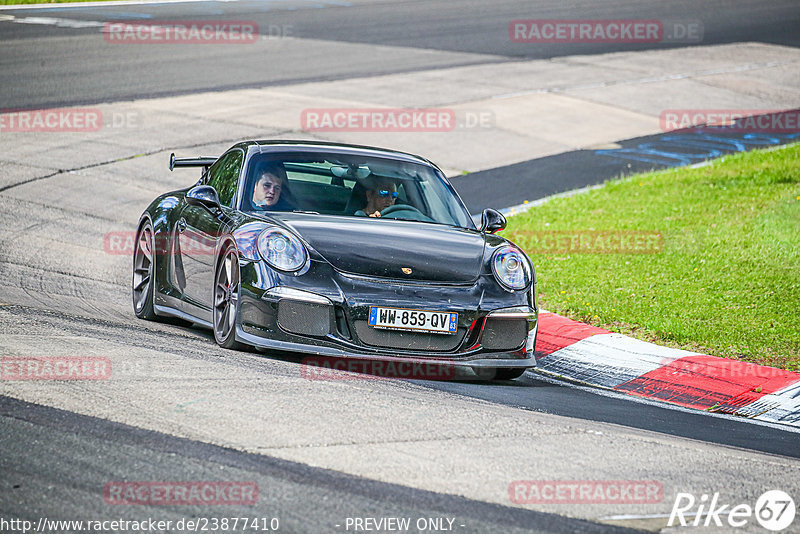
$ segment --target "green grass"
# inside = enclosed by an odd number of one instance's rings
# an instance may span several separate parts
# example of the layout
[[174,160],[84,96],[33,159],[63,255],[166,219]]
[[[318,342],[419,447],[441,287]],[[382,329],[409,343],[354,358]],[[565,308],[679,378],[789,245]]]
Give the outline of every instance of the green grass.
[[[729,155],[697,169],[682,168],[644,174],[607,183],[604,187],[574,196],[554,199],[512,218],[503,234],[528,250],[537,270],[539,302],[544,309],[645,340],[704,353],[800,371],[800,143],[786,148]],[[649,253],[536,253],[532,250],[544,232],[563,231],[658,231],[663,237],[662,250]]]

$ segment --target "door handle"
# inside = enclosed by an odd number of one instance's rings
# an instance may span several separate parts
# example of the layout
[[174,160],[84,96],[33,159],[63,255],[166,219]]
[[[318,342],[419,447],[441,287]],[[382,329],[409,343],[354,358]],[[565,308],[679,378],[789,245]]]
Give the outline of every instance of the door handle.
[[184,218],[181,218],[178,222],[177,227],[178,231],[182,233],[183,232],[185,231],[186,227],[186,222]]

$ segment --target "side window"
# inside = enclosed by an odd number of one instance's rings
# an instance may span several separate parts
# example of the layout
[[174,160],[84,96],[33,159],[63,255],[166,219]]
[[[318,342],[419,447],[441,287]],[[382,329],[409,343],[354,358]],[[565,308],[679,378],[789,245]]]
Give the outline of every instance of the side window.
[[221,204],[230,207],[235,194],[243,159],[243,151],[236,149],[226,154],[210,167],[206,181],[207,185],[212,186],[216,190]]

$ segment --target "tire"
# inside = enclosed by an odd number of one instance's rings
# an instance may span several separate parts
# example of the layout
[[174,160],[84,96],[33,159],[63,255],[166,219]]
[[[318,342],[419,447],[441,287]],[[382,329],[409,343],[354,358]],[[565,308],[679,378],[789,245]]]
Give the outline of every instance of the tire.
[[213,327],[215,339],[218,345],[224,348],[235,350],[241,350],[245,348],[245,344],[235,341],[236,319],[238,311],[240,277],[237,248],[228,242],[224,247],[220,255],[215,272],[213,292]]
[[513,380],[523,375],[526,369],[524,368],[473,368],[473,370],[479,379],[484,380]]
[[497,368],[495,375],[495,380],[512,380],[518,378],[523,375],[526,369],[524,368]]
[[156,270],[156,260],[157,254],[154,244],[154,230],[151,222],[147,219],[137,232],[133,260],[132,289],[132,301],[135,314],[138,318],[152,321],[158,319],[153,308],[154,290],[154,277]]

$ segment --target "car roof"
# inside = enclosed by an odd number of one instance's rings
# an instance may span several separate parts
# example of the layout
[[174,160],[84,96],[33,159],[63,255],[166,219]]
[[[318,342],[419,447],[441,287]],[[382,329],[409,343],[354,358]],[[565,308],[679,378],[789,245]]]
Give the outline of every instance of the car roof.
[[259,146],[261,153],[280,151],[304,151],[325,149],[326,151],[377,157],[382,157],[427,165],[438,169],[438,167],[428,159],[412,154],[395,150],[362,145],[306,140],[258,140],[244,143]]

